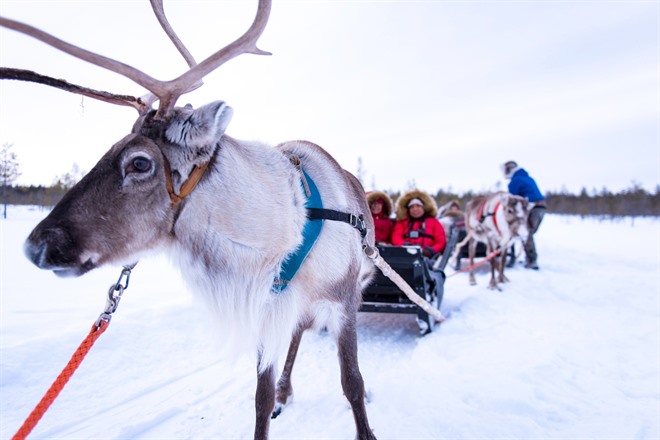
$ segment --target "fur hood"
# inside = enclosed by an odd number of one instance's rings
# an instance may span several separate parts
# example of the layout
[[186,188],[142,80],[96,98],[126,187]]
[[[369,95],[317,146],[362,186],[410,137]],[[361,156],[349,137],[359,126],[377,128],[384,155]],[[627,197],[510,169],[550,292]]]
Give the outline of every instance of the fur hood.
[[407,192],[398,198],[396,205],[396,220],[405,220],[408,216],[407,204],[414,198],[418,198],[424,203],[425,213],[426,216],[435,218],[437,216],[438,210],[435,200],[428,194],[418,189],[414,189]]
[[392,214],[393,210],[393,202],[391,198],[385,193],[381,191],[372,191],[367,193],[367,199],[369,207],[371,207],[371,205],[375,200],[380,199],[384,200],[383,212],[386,217],[388,217]]
[[[454,199],[444,204],[438,208],[438,218],[443,217],[458,218],[464,216],[459,200]],[[459,210],[451,210],[452,206],[456,206]]]

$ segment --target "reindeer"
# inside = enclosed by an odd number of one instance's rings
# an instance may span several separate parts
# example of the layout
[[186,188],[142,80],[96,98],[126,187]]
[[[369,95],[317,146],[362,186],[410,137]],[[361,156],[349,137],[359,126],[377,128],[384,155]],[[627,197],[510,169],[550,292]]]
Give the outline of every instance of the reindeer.
[[[504,192],[498,192],[488,196],[476,196],[466,204],[466,228],[467,234],[464,240],[456,246],[455,256],[465,244],[468,244],[470,268],[469,273],[469,281],[472,286],[476,284],[473,268],[477,242],[485,243],[487,248],[487,256],[493,252],[499,253],[490,260],[491,272],[490,289],[499,289],[498,284],[510,281],[504,275],[506,251],[512,245],[515,238],[519,236],[525,239],[528,234],[527,229],[527,217],[528,203],[527,199]],[[497,279],[494,273],[498,270]]]
[[[220,100],[198,108],[174,106],[180,96],[199,86],[201,79],[227,61],[243,53],[266,54],[255,46],[267,23],[271,5],[269,0],[260,0],[255,20],[243,36],[198,64],[168,25],[160,0],[150,0],[156,16],[191,68],[172,81],[159,81],[130,66],[71,45],[26,24],[0,17],[1,25],[36,38],[67,53],[124,76],[150,91],[142,99],[102,92],[25,71],[3,68],[0,77],[40,82],[113,103],[133,106],[140,113],[130,133],[114,144],[87,175],[64,196],[47,217],[36,226],[25,242],[25,254],[40,269],[52,270],[58,276],[80,276],[102,265],[131,263],[147,252],[164,251],[170,254],[190,286],[208,302],[237,345],[250,347],[257,355],[256,417],[254,439],[268,438],[269,423],[293,397],[291,373],[304,330],[324,327],[336,338],[343,391],[353,410],[358,439],[374,439],[365,408],[365,389],[358,363],[356,320],[362,292],[372,278],[375,264],[363,253],[363,247],[374,247],[373,224],[362,185],[319,146],[305,141],[284,142],[276,147],[234,139],[225,133],[232,115],[232,108]],[[277,360],[289,345],[282,375],[276,385]]]

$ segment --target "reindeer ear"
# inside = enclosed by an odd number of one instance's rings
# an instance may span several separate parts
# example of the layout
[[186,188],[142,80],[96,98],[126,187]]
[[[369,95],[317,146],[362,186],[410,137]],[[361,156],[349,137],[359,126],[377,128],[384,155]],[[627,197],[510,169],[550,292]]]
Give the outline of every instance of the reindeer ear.
[[232,118],[233,114],[233,109],[222,101],[217,101],[214,103],[208,105],[212,106],[218,104],[215,116],[216,126],[216,132],[220,135],[224,134]]
[[194,110],[187,108],[177,108],[165,133],[167,140],[172,143],[187,148],[207,148],[214,145],[224,133],[230,121],[233,114],[232,108],[227,105],[222,101],[217,101]]

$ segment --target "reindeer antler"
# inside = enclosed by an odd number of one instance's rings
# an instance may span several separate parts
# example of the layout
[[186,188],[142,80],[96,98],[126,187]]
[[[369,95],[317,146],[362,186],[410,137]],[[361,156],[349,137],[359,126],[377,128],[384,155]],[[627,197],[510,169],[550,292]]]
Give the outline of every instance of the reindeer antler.
[[[73,45],[29,25],[0,16],[0,25],[33,37],[53,47],[78,58],[119,74],[128,78],[150,91],[153,95],[140,98],[132,98],[149,108],[157,98],[160,102],[155,119],[168,119],[179,97],[201,85],[201,79],[231,59],[244,53],[265,55],[270,54],[257,48],[256,43],[264,30],[270,14],[271,0],[259,0],[257,14],[250,28],[239,38],[198,64],[174,32],[165,17],[161,0],[150,0],[154,11],[161,25],[190,67],[188,71],[173,80],[167,81],[158,80],[131,66]],[[133,105],[104,97],[104,95],[121,96],[73,85],[62,81],[71,87],[58,87],[108,102],[126,105]],[[25,79],[28,75],[18,78],[50,85],[55,81],[60,81],[31,72],[33,79]],[[9,76],[12,69],[3,69],[1,77]],[[142,106],[137,107],[139,111],[144,111]],[[45,80],[35,81],[40,78]],[[81,90],[88,92],[83,94]]]
[[213,54],[174,80],[163,83],[168,92],[162,95],[154,92],[161,100],[155,119],[167,119],[175,105],[177,99],[189,89],[193,84],[233,58],[244,53],[250,53],[260,55],[270,55],[271,53],[258,49],[256,45],[259,38],[263,32],[268,21],[271,7],[271,0],[259,0],[256,17],[248,30],[238,39]]
[[[192,55],[176,34],[167,19],[165,14],[162,0],[150,0],[151,5],[155,15],[166,34],[168,36],[187,63],[190,68],[195,67],[197,63]],[[149,108],[159,98],[152,93],[143,96],[141,99],[149,103]],[[188,89],[186,93],[194,90],[202,86],[203,82],[199,80]]]
[[178,37],[169,23],[165,15],[163,4],[162,0],[150,0],[153,10],[161,26],[164,30],[177,49],[186,61],[189,67],[194,67],[197,63],[192,55]]
[[93,89],[73,84],[61,79],[57,79],[27,70],[8,68],[0,68],[0,79],[17,80],[37,83],[61,89],[73,93],[89,97],[106,102],[119,105],[130,106],[138,110],[141,114],[145,113],[150,109],[153,102],[149,103],[142,98],[129,95],[120,95]]

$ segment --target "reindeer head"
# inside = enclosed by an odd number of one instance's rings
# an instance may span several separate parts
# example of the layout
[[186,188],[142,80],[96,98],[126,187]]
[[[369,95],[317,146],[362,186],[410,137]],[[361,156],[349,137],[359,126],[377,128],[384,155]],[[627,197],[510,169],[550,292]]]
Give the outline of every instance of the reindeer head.
[[508,223],[513,236],[519,236],[524,240],[526,240],[529,234],[527,226],[528,208],[528,199],[515,195],[505,193],[506,197],[504,205],[504,213],[506,220]]
[[[232,109],[220,100],[195,110],[189,106],[175,108],[178,97],[202,85],[200,79],[227,61],[243,53],[267,54],[256,47],[257,40],[265,28],[270,10],[270,0],[260,0],[256,17],[252,25],[243,36],[198,64],[178,38],[165,18],[161,0],[151,0],[154,11],[162,26],[188,63],[190,69],[172,81],[159,81],[125,64],[103,57],[67,43],[28,25],[0,17],[0,25],[25,33],[72,55],[130,78],[151,92],[140,99],[96,91],[29,72],[4,68],[0,69],[0,77],[41,82],[108,102],[136,107],[140,114],[130,133],[114,145],[85,177],[67,193],[51,212],[29,235],[24,248],[29,259],[40,268],[49,269],[62,276],[78,276],[98,266],[112,262],[131,263],[141,253],[165,244],[171,235],[178,204],[196,185],[213,156],[232,116]],[[151,105],[158,100],[158,110],[152,110]]]
[[195,110],[184,108],[175,109],[167,125],[163,126],[152,119],[153,112],[139,118],[132,133],[114,145],[87,175],[67,193],[48,216],[36,226],[26,241],[24,248],[27,257],[40,268],[52,270],[59,276],[79,276],[96,267],[111,262],[128,263],[135,260],[139,254],[165,244],[170,237],[178,204],[194,186],[186,184],[201,174],[212,158],[218,143],[231,117],[231,109],[221,100]]

